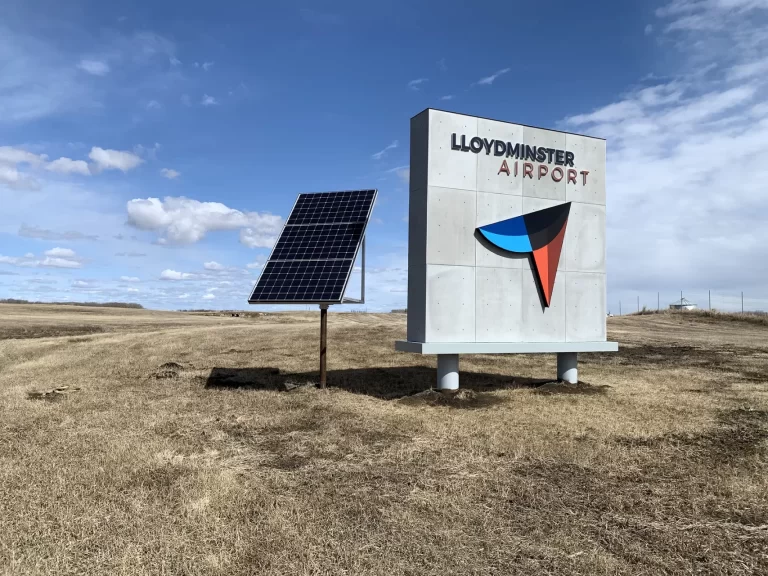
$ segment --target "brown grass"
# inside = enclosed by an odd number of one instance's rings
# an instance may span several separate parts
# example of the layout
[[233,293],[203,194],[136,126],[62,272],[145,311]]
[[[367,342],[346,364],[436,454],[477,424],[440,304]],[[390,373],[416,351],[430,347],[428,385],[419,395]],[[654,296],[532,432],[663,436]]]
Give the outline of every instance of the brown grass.
[[712,321],[717,323],[728,322],[734,322],[754,324],[762,326],[768,326],[768,313],[760,311],[746,312],[741,313],[737,312],[726,312],[715,310],[711,310],[697,309],[684,311],[668,310],[652,310],[644,309],[638,312],[629,313],[630,316],[655,315],[659,315],[693,319],[700,321]]
[[545,383],[556,369],[553,356],[462,356],[462,392],[448,397],[427,391],[435,379],[434,358],[394,353],[393,340],[404,337],[404,315],[329,315],[329,391],[304,385],[316,381],[318,313],[277,314],[244,318],[95,308],[0,306],[0,377],[0,574],[307,574],[755,574],[768,572],[768,394],[768,329],[759,325],[674,314],[609,318],[610,337],[621,342],[620,354],[582,355],[580,386]]

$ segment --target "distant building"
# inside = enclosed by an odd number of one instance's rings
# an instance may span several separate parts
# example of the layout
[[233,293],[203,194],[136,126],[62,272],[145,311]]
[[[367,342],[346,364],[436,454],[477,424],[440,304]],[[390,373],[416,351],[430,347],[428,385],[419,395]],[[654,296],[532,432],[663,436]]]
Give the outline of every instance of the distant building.
[[680,300],[670,304],[669,308],[672,310],[693,310],[697,309],[697,305],[691,302],[684,298],[681,298]]

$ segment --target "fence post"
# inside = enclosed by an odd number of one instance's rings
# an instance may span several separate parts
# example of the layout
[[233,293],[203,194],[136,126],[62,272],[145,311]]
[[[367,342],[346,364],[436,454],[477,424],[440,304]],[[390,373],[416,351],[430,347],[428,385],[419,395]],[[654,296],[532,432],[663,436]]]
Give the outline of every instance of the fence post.
[[620,300],[619,302],[619,313],[620,317],[622,315],[621,302]]
[[657,292],[657,312],[661,311],[660,310],[660,294],[661,293]]
[[742,290],[741,295],[741,309],[742,315],[744,312],[744,295]]
[[711,290],[709,290],[708,293],[708,308],[710,312],[711,310]]

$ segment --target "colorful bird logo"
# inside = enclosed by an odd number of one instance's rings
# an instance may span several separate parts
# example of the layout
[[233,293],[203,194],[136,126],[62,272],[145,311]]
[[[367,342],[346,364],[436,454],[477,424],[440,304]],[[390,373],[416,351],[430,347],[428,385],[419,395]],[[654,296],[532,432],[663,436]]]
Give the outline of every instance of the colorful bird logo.
[[533,254],[535,276],[546,308],[550,303],[570,209],[570,202],[515,217],[477,228],[478,232],[491,244],[505,251],[524,254]]

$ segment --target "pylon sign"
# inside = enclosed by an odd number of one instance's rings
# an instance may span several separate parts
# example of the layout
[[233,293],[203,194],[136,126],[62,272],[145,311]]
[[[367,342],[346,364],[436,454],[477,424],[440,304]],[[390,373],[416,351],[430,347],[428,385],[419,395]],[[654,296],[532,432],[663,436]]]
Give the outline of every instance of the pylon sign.
[[409,217],[408,316],[408,342],[478,343],[599,342],[606,341],[605,141],[598,138],[429,109],[411,119],[411,147]]

